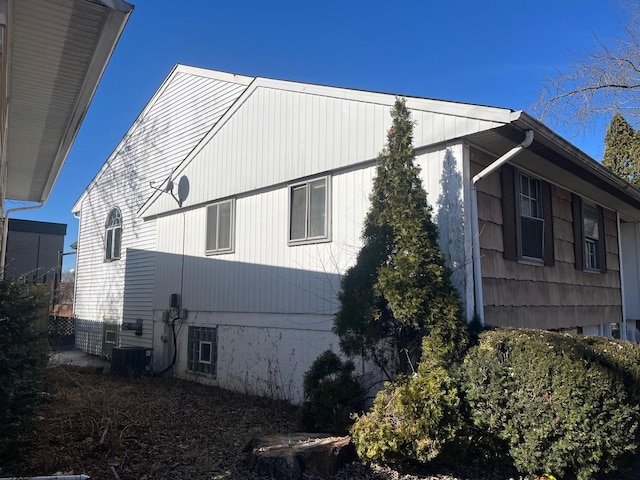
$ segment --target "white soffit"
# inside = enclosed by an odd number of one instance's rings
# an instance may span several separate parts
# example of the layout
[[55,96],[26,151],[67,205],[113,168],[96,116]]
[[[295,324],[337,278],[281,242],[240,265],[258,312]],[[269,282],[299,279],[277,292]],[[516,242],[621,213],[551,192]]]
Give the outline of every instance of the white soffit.
[[10,50],[8,78],[9,94],[7,148],[8,177],[6,199],[32,201],[46,201],[68,154],[104,70],[134,6],[120,0],[9,0],[9,46]]

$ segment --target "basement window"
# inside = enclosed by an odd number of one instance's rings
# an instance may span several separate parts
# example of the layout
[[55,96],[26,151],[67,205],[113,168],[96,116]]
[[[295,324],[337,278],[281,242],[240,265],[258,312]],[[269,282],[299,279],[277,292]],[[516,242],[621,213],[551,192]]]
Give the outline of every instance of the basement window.
[[187,367],[188,371],[216,378],[217,362],[217,327],[200,327],[190,326],[188,330],[188,350]]

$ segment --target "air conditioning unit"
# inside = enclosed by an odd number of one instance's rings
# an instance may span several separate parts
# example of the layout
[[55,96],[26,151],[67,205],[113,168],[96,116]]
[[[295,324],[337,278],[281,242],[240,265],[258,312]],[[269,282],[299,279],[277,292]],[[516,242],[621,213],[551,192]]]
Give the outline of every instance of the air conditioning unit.
[[150,367],[152,349],[143,347],[113,347],[112,352],[111,365],[110,370],[112,374],[123,376],[138,375],[144,374]]

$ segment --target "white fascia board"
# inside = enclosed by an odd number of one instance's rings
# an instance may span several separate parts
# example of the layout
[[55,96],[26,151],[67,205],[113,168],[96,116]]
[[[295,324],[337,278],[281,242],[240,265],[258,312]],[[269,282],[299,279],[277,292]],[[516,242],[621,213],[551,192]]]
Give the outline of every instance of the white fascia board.
[[226,82],[239,84],[247,86],[255,79],[253,77],[242,75],[226,72],[197,67],[181,64],[177,64],[173,69],[177,72],[218,80]]
[[259,86],[263,87],[343,99],[390,106],[394,104],[396,97],[405,98],[407,106],[410,110],[418,110],[502,123],[510,123],[512,118],[513,110],[504,108],[419,97],[407,95],[368,91],[341,87],[337,87],[272,79],[258,77]]

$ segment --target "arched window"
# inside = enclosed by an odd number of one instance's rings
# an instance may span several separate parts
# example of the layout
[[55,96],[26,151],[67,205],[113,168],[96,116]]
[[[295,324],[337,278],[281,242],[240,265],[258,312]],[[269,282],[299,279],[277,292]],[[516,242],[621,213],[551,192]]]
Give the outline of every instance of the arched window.
[[121,213],[118,208],[114,208],[110,212],[107,219],[105,227],[105,261],[112,261],[120,258],[122,231],[122,222]]

